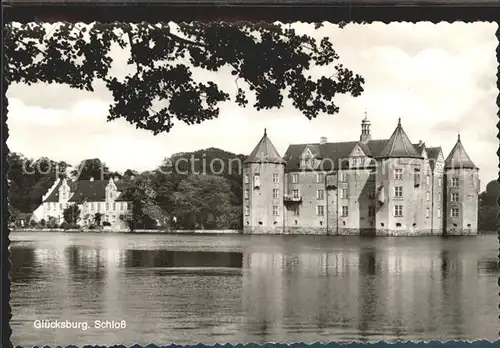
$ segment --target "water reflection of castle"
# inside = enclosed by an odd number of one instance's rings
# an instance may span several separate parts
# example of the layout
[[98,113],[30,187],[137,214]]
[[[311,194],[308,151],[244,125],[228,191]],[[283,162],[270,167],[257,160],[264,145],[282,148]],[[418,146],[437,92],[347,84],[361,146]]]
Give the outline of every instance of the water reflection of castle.
[[[259,248],[244,248],[240,254],[242,273],[220,285],[235,287],[232,291],[242,299],[234,299],[235,313],[244,313],[241,324],[247,330],[249,339],[267,337],[274,340],[300,340],[300,333],[295,338],[293,333],[308,328],[326,331],[348,326],[367,333],[380,329],[380,323],[386,323],[387,336],[399,330],[404,339],[404,327],[425,333],[445,327],[459,334],[464,327],[475,327],[481,325],[464,315],[480,304],[489,288],[486,280],[478,278],[477,265],[482,256],[470,252],[464,258],[463,251],[436,246],[430,249],[399,246],[388,248],[374,246],[352,245],[348,248],[332,250],[300,248],[291,252],[286,246],[265,251]],[[155,250],[149,250],[142,253],[132,253],[121,245],[94,246],[90,247],[69,245],[63,248],[12,249],[13,274],[16,281],[27,285],[56,270],[59,275],[57,282],[64,282],[67,289],[62,293],[90,290],[97,291],[94,300],[109,310],[127,313],[124,298],[131,299],[134,290],[127,291],[127,275],[133,270],[135,282],[146,270],[137,267],[155,268]],[[20,257],[40,267],[31,276],[16,268],[21,262]],[[239,267],[235,256],[225,256],[221,252],[218,267]],[[202,291],[192,293],[191,305],[206,302]],[[152,294],[160,292],[163,280],[156,280],[148,285]],[[199,256],[207,264],[215,255]],[[145,258],[140,264],[134,263],[138,256]],[[81,285],[76,285],[63,279],[74,280]]]

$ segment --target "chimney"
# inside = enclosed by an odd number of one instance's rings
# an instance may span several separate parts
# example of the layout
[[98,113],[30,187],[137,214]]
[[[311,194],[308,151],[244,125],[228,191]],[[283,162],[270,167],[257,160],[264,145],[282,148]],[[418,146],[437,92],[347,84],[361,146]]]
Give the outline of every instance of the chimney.
[[327,137],[320,137],[320,144],[323,145],[327,143]]
[[114,176],[114,178],[113,178],[115,182],[119,180],[119,177],[118,176]]
[[91,176],[89,179],[90,182],[93,182],[94,180],[93,176],[92,178]]
[[418,146],[419,145],[420,147],[423,143],[422,140],[419,140]]

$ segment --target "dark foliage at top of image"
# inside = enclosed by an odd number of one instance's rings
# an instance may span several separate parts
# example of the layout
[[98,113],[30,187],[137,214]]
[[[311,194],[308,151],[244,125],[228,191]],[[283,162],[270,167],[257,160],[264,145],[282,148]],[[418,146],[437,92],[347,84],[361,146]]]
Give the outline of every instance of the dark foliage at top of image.
[[[198,23],[179,23],[175,28],[166,24],[130,23],[97,24],[87,27],[81,24],[63,23],[53,28],[38,22],[21,25],[7,24],[5,31],[5,49],[7,60],[7,81],[31,84],[39,82],[65,84],[78,89],[93,91],[97,80],[103,80],[114,98],[107,120],[122,118],[139,128],[149,130],[156,134],[170,131],[176,120],[190,124],[195,124],[218,117],[220,103],[231,100],[244,108],[248,103],[250,95],[255,101],[253,107],[258,110],[282,107],[285,98],[291,100],[292,105],[311,120],[321,113],[334,114],[340,111],[333,98],[339,94],[349,94],[355,97],[363,92],[364,79],[337,62],[339,57],[328,38],[317,40],[280,24],[250,24]],[[113,60],[109,52],[114,44],[130,49],[131,57],[128,62],[135,69],[123,81],[109,75]],[[192,71],[192,66],[208,71],[230,74],[235,83],[226,91],[214,82],[197,81]],[[325,76],[317,78],[309,77],[309,69],[314,66],[322,67]]]

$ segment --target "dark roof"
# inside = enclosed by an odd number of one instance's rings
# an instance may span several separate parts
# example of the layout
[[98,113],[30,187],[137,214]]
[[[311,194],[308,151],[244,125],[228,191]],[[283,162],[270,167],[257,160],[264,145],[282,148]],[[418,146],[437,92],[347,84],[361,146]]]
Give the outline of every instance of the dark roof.
[[448,156],[445,161],[445,169],[455,169],[459,168],[478,169],[474,164],[468,155],[463,146],[460,139],[460,135],[458,135],[457,141],[455,145]]
[[428,158],[432,159],[436,159],[439,157],[439,153],[443,151],[442,150],[441,147],[430,147],[426,149],[427,151]]
[[423,143],[417,143],[412,145],[416,148],[417,153],[422,154],[422,152],[425,147],[426,151],[427,149],[425,145],[425,143],[421,142]]
[[283,158],[287,161],[287,171],[294,171],[300,169],[300,157],[305,148],[318,148],[320,154],[316,158],[324,161],[322,167],[325,171],[337,169],[341,166],[342,159],[347,159],[356,145],[357,143],[368,157],[376,157],[384,147],[388,140],[371,140],[366,143],[360,143],[359,141],[341,142],[318,144],[294,144],[289,146]]
[[281,157],[276,149],[270,140],[267,136],[266,129],[263,136],[257,145],[251,153],[243,163],[286,163]]
[[[67,181],[70,188],[70,192],[73,194],[68,201],[72,203],[81,203],[86,200],[91,201],[105,201],[105,187],[109,184],[109,180],[81,180],[77,181]],[[59,202],[59,188],[63,182],[61,180],[58,184],[44,201],[45,202]],[[127,182],[120,180],[115,182],[118,191],[124,191],[130,184]]]
[[[59,189],[62,184],[62,180],[61,179],[55,188],[54,188],[50,194],[44,201],[45,202],[59,202]],[[77,182],[71,181],[67,181],[67,183],[70,188],[70,192],[74,192],[75,188],[76,190]]]
[[395,130],[382,151],[377,157],[380,158],[422,158],[421,154],[418,153],[416,148],[411,142],[401,126],[401,121],[399,118],[398,124]]

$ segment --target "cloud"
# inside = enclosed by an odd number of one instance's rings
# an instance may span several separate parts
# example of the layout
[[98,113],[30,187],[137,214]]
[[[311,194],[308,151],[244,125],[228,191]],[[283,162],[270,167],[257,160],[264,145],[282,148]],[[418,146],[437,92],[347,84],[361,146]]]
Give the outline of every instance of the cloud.
[[[154,136],[149,132],[137,129],[123,120],[106,122],[107,111],[112,100],[110,94],[103,85],[97,84],[94,93],[72,90],[62,85],[12,85],[8,90],[10,138],[7,143],[11,149],[32,157],[46,156],[75,164],[85,158],[100,157],[113,170],[132,168],[142,170],[155,168],[163,158],[177,152],[190,151],[214,146],[237,153],[250,153],[262,135],[264,128],[282,155],[290,143],[318,142],[320,136],[327,136],[330,141],[358,140],[360,132],[360,122],[366,109],[372,124],[373,138],[388,138],[394,130],[398,116],[402,118],[403,126],[412,141],[424,140],[429,146],[442,146],[446,156],[455,143],[458,130],[469,154],[481,170],[481,178],[485,183],[497,177],[497,132],[496,79],[497,65],[495,51],[498,44],[495,35],[497,24],[481,22],[473,23],[396,23],[386,24],[377,22],[369,25],[350,24],[342,30],[330,24],[316,31],[313,25],[305,23],[295,24],[296,29],[319,38],[328,36],[340,56],[340,62],[366,79],[365,91],[360,97],[340,96],[337,100],[340,110],[339,115],[322,115],[311,121],[287,104],[282,109],[257,112],[250,107],[242,108],[228,103],[221,105],[221,113],[218,119],[190,126],[177,122],[170,133]],[[233,76],[226,72],[212,73],[194,69],[197,78],[203,81],[214,80],[226,91],[235,91],[236,85]],[[112,54],[115,60],[112,72],[114,76],[123,76],[134,69],[126,64],[129,54],[115,47]]]

